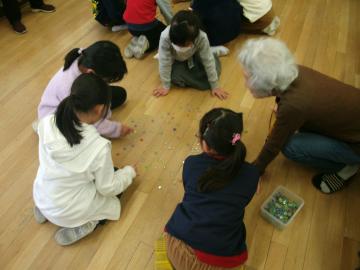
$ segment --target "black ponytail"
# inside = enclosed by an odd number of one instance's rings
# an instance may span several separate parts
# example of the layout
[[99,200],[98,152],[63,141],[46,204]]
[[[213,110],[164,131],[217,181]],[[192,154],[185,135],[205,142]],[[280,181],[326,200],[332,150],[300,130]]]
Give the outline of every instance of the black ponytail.
[[67,70],[76,59],[79,58],[78,64],[86,68],[91,69],[99,76],[107,82],[113,82],[120,81],[124,76],[127,72],[127,67],[125,62],[121,54],[119,47],[115,43],[106,40],[102,40],[94,43],[85,49],[80,52],[79,48],[72,49],[65,57],[65,61],[63,71]]
[[246,154],[246,147],[240,139],[233,141],[234,136],[238,136],[242,133],[243,127],[242,114],[228,109],[220,108],[215,108],[204,115],[200,123],[200,139],[205,141],[208,146],[224,159],[216,165],[211,167],[199,178],[197,186],[199,192],[209,192],[219,190],[228,185],[236,176],[245,160]]
[[71,146],[79,144],[82,138],[81,131],[81,124],[76,114],[75,108],[74,106],[73,97],[70,95],[63,100],[59,105],[56,112],[56,124],[60,131],[64,136],[70,145]]
[[71,94],[60,103],[55,113],[55,121],[56,125],[71,147],[80,143],[82,138],[81,129],[82,125],[77,115],[78,112],[86,113],[92,110],[97,105],[104,105],[103,118],[105,118],[110,107],[111,99],[111,92],[110,88],[103,79],[96,75],[91,73],[85,73],[87,74],[82,74],[73,82],[71,89]]
[[79,48],[75,48],[68,52],[64,59],[65,61],[63,69],[63,71],[67,70],[72,64],[81,54],[79,52],[80,49]]

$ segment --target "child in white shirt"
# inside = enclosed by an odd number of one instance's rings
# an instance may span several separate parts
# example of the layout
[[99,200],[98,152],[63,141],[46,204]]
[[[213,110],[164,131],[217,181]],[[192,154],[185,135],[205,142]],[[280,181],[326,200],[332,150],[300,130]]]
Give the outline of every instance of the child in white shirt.
[[111,156],[111,142],[100,135],[93,124],[100,120],[105,118],[110,107],[111,97],[111,90],[105,81],[95,74],[85,73],[77,77],[72,86],[70,95],[62,100],[55,113],[44,117],[39,123],[38,129],[39,141],[39,167],[33,188],[33,196],[35,204],[34,214],[37,222],[42,223],[48,220],[52,223],[61,227],[55,234],[55,239],[59,245],[69,245],[91,233],[102,220],[118,220],[120,216],[120,201],[116,196],[123,192],[131,183],[136,174],[133,166],[127,166],[114,172],[114,168]]

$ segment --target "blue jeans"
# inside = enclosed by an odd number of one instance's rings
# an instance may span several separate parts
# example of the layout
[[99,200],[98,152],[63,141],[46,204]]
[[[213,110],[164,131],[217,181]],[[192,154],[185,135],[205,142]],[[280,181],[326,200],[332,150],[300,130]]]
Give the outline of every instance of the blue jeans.
[[346,165],[353,165],[360,164],[360,156],[353,151],[347,143],[314,133],[298,132],[292,136],[282,150],[283,154],[289,159],[303,164],[317,169],[322,172],[336,172],[342,169]]

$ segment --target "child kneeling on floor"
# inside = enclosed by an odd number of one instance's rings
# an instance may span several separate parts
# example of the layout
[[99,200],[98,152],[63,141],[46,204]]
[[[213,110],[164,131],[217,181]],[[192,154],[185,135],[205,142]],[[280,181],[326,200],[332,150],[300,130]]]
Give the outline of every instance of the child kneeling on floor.
[[130,42],[126,47],[124,53],[125,57],[130,58],[134,57],[138,59],[143,58],[145,54],[158,48],[161,33],[167,26],[156,18],[156,14],[157,6],[159,6],[160,11],[164,17],[167,24],[169,24],[173,15],[170,4],[168,0],[127,0],[126,10],[123,17],[127,23],[129,32],[133,36]]
[[[111,41],[103,40],[94,43],[85,49],[77,48],[71,50],[65,57],[64,65],[53,77],[48,84],[42,96],[38,109],[38,118],[39,120],[48,115],[54,113],[59,104],[65,97],[69,96],[71,87],[74,81],[80,74],[89,73],[93,73],[99,76],[105,81],[110,84],[121,80],[127,72],[126,64],[122,57],[119,47]],[[105,119],[95,124],[96,127],[100,134],[107,138],[117,138],[128,135],[133,129],[124,124],[111,120],[111,110],[120,106],[126,101],[127,93],[123,87],[112,85],[110,87],[112,92],[111,99],[111,109]],[[36,125],[33,125],[34,130],[36,130]]]
[[153,93],[156,97],[168,95],[172,83],[173,84],[182,87],[191,87],[200,90],[206,90],[211,89],[213,95],[221,99],[226,99],[229,94],[219,87],[218,82],[218,78],[220,74],[220,62],[217,56],[212,53],[206,33],[200,30],[200,23],[199,19],[193,12],[184,10],[178,12],[173,18],[170,25],[161,34],[159,46],[159,69],[162,85],[155,89]]
[[91,233],[102,220],[118,220],[120,216],[120,201],[116,196],[125,190],[131,183],[136,174],[133,166],[127,166],[115,172],[111,155],[111,142],[100,135],[93,124],[105,117],[110,107],[111,97],[110,87],[97,75],[90,73],[85,73],[77,77],[72,86],[70,95],[62,100],[55,113],[44,117],[39,123],[38,129],[39,141],[39,167],[33,188],[33,196],[35,204],[34,213],[37,222],[42,223],[48,220],[52,223],[61,227],[55,234],[55,241],[61,245],[69,245]]
[[241,139],[241,134],[243,130],[242,114],[223,108],[215,108],[204,115],[200,122],[199,135],[203,153],[198,155],[190,156],[185,160],[183,170],[183,181],[185,192],[182,202],[178,204],[165,229],[165,235],[168,257],[175,269],[203,270],[231,268],[238,267],[247,260],[246,233],[245,225],[243,221],[245,209],[257,190],[260,175],[258,169],[245,161],[246,149]]

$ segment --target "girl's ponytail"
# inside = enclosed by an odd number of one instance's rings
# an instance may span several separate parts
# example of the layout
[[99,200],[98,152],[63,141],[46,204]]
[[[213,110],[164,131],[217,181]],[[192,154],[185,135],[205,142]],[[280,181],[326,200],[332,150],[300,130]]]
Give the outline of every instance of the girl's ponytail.
[[95,74],[89,73],[83,73],[73,82],[71,89],[71,94],[60,103],[55,113],[55,124],[66,139],[70,146],[79,144],[82,138],[81,129],[82,125],[78,117],[78,113],[89,113],[98,105],[104,105],[102,111],[102,117],[105,118],[110,107],[111,99],[111,90],[105,81]]
[[81,132],[80,130],[81,124],[76,114],[74,105],[73,96],[70,95],[63,100],[59,105],[56,111],[55,116],[55,121],[56,125],[60,131],[69,143],[71,147],[74,145],[79,144],[82,138]]
[[65,61],[63,69],[63,71],[67,70],[71,65],[81,54],[80,52],[79,54],[80,49],[79,48],[75,48],[68,52],[64,59]]
[[210,148],[216,151],[219,156],[221,157],[222,161],[211,167],[199,178],[197,186],[199,192],[209,192],[218,190],[223,188],[229,184],[235,178],[245,161],[246,153],[246,148],[240,138],[243,127],[242,122],[242,114],[239,114],[227,109],[217,108],[212,110],[205,115],[200,123],[200,129],[201,139],[205,141]]

